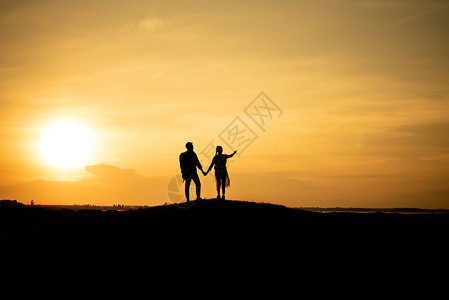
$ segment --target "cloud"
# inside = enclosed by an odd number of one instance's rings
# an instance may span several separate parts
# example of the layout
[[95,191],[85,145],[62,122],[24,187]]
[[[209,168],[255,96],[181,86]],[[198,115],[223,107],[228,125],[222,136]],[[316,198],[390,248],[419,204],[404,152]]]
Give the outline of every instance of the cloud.
[[127,203],[152,204],[159,204],[166,201],[165,191],[167,179],[163,178],[150,178],[139,174],[133,169],[124,169],[114,166],[102,163],[96,165],[86,166],[85,170],[95,176],[85,179],[83,183],[90,186],[95,186],[106,191],[105,195],[98,195],[103,199],[106,194],[109,199],[105,200],[110,203],[111,199],[115,199],[113,203]]
[[131,22],[124,25],[119,31],[122,32],[127,32],[138,29],[138,30],[145,31],[150,31],[150,32],[154,31],[158,28],[160,27],[163,22],[160,18],[150,17],[146,17],[136,22]]
[[389,136],[380,138],[377,142],[380,144],[391,146],[395,145],[402,146],[420,146],[449,149],[449,123],[445,122],[441,123],[416,124],[394,127],[388,132]]
[[137,26],[139,29],[153,31],[158,27],[161,22],[160,19],[154,18],[144,18],[137,23]]
[[403,19],[396,23],[394,26],[401,26],[408,23],[412,22],[427,15],[435,13],[445,9],[449,8],[449,6],[445,5],[446,6],[441,6],[424,11],[413,15]]
[[362,2],[355,2],[354,4],[358,6],[373,8],[392,8],[401,7],[399,8],[407,7],[411,5],[410,2],[398,1],[366,1]]
[[144,176],[138,175],[135,170],[131,169],[121,169],[121,168],[105,164],[98,164],[96,165],[86,166],[85,170],[101,179],[101,180],[120,185],[128,185],[141,184],[146,182],[148,180]]

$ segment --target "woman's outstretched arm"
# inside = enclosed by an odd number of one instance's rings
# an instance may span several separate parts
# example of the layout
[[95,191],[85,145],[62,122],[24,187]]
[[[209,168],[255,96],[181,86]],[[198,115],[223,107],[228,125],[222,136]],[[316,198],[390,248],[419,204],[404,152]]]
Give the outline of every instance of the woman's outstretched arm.
[[230,158],[234,156],[236,154],[237,150],[235,150],[232,154],[228,155],[224,155],[227,157],[225,158]]

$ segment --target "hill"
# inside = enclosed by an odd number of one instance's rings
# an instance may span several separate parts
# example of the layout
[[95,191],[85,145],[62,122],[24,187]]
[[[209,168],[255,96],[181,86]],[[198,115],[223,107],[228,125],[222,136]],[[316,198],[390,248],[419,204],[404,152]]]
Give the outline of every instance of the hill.
[[313,266],[339,262],[347,266],[357,266],[362,261],[376,264],[388,262],[397,264],[397,258],[414,262],[425,253],[428,260],[439,259],[445,248],[445,231],[449,224],[449,214],[411,214],[405,215],[393,213],[320,213],[294,209],[275,204],[211,199],[180,205],[167,205],[124,211],[109,210],[105,211],[97,210],[46,209],[41,207],[27,206],[11,202],[0,204],[0,238],[3,245],[3,255],[9,257],[19,257],[27,262],[46,261],[74,263],[78,266],[88,264],[137,262],[151,265],[151,269],[166,272],[171,269],[200,269],[250,267],[253,272],[261,268],[287,266],[300,262],[302,268],[309,269]]

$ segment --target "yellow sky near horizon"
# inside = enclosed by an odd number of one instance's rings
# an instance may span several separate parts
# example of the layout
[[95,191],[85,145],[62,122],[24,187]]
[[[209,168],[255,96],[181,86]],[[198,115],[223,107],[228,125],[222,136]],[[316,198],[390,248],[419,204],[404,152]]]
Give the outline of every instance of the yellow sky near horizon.
[[[211,140],[220,141],[219,134],[238,116],[259,136],[229,167],[232,185],[228,193],[229,198],[273,202],[291,206],[416,207],[449,207],[449,68],[448,1],[330,1],[137,1],[67,1],[45,0],[40,1],[0,1],[0,131],[2,140],[0,162],[0,197],[40,203],[159,204],[169,201],[166,194],[168,181],[179,172],[178,156],[187,141],[193,141],[197,152],[205,148]],[[95,137],[95,150],[84,164],[67,169],[50,166],[37,150],[43,128],[53,121],[68,118],[77,120],[92,131]],[[243,111],[262,90],[282,109],[282,115],[273,119],[263,132]],[[215,196],[212,175],[203,179],[206,197]],[[233,152],[225,144],[225,153]]]

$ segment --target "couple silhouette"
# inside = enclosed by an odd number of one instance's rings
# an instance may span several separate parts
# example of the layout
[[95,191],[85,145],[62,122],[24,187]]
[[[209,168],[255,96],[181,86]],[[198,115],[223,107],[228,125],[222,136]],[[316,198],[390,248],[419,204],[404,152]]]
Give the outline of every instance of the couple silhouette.
[[[187,142],[185,146],[188,150],[180,154],[179,158],[182,177],[185,182],[185,195],[188,203],[190,200],[189,190],[192,179],[196,186],[196,192],[197,200],[201,200],[201,183],[197,172],[197,168],[206,176],[214,165],[217,191],[217,199],[225,199],[225,188],[230,185],[230,181],[226,166],[227,159],[234,156],[237,151],[234,151],[231,155],[223,154],[223,149],[221,146],[217,146],[215,155],[207,171],[205,173],[194,150],[193,152],[194,147],[191,142]],[[220,197],[220,186],[222,191],[222,197]]]

